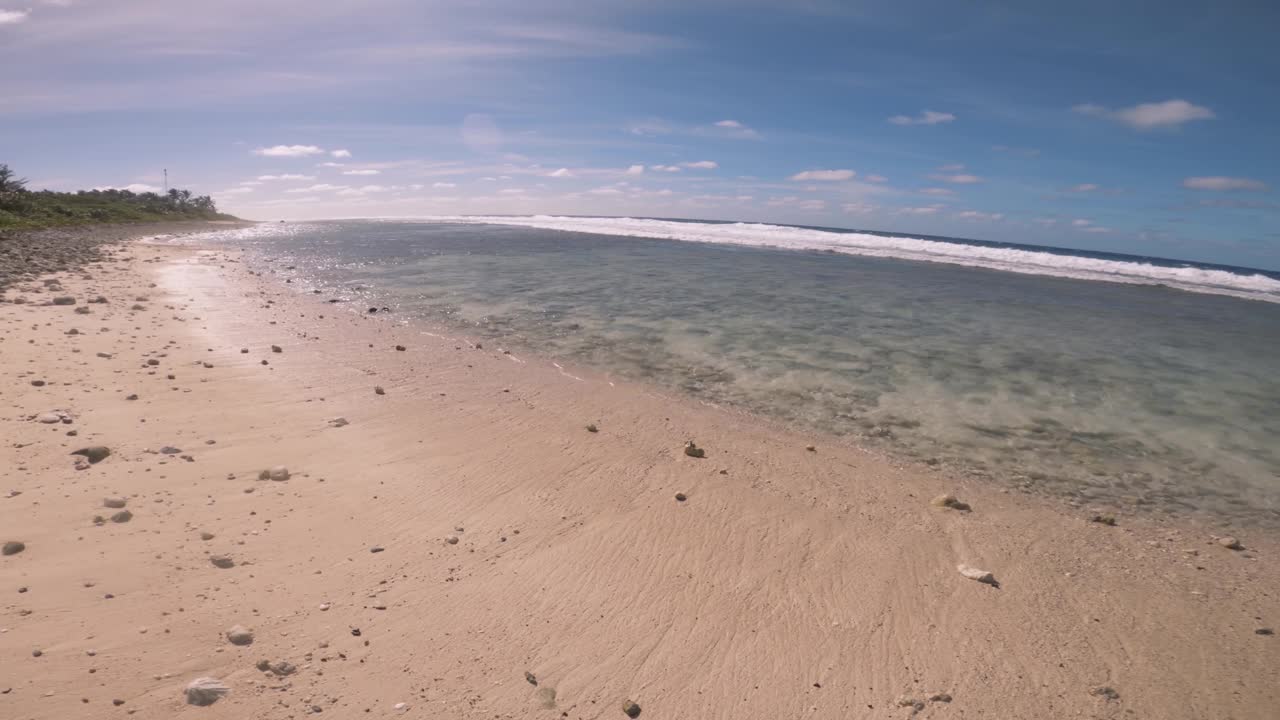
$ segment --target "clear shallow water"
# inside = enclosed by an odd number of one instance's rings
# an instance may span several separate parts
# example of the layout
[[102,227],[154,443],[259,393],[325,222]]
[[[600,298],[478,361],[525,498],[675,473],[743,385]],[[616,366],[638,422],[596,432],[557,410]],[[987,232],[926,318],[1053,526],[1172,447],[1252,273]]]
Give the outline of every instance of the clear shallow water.
[[[1091,281],[885,257],[760,247],[757,243],[717,244],[571,232],[524,226],[429,222],[337,221],[227,232],[225,240],[251,249],[278,270],[294,264],[295,285],[370,304],[393,304],[399,312],[588,366],[840,435],[850,435],[904,458],[937,464],[1031,491],[1156,513],[1204,514],[1230,522],[1280,526],[1280,305],[1140,284]],[[709,236],[733,225],[675,223]],[[1147,271],[1133,267],[1106,270],[1134,276]],[[1210,276],[1218,288],[1236,281]]]

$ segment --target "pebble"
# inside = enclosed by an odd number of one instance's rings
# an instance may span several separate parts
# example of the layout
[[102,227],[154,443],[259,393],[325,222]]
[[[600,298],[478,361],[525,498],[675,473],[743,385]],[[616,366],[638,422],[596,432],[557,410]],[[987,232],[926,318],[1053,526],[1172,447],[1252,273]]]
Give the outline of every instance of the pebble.
[[35,419],[38,423],[47,424],[54,424],[62,422],[64,415],[58,411],[52,411],[39,414]]
[[384,552],[385,548],[381,546],[374,546],[370,548],[370,553],[379,553]]
[[228,569],[236,565],[231,557],[224,555],[214,555],[210,557],[210,562],[216,567],[223,569]]
[[697,458],[705,458],[705,451],[697,446],[693,441],[688,441],[684,447],[684,454],[687,456]]
[[206,541],[214,539],[215,535],[213,533],[206,531],[201,531],[200,536],[201,540]]
[[111,521],[115,523],[124,523],[128,522],[132,519],[133,515],[130,510],[122,510],[110,516]]
[[631,700],[628,700],[623,703],[622,708],[624,714],[631,718],[637,718],[641,713],[641,709],[639,705]]
[[683,493],[679,492],[673,497],[679,502],[683,502],[687,500],[687,496]]
[[246,646],[252,644],[254,640],[254,636],[252,632],[240,625],[235,625],[226,632],[227,639],[231,644],[239,646]]
[[1225,536],[1217,539],[1218,544],[1227,549],[1239,551],[1244,549],[1244,547],[1237,538],[1230,536]]
[[277,345],[272,345],[270,350],[274,353],[282,353],[283,351],[282,347]]
[[1117,523],[1116,518],[1112,515],[1096,514],[1090,517],[1090,522],[1102,524],[1110,526],[1115,526]]
[[24,551],[26,548],[25,543],[18,541],[9,541],[4,543],[3,547],[0,550],[0,554],[7,556],[14,555]]
[[527,682],[532,685],[539,685],[535,675],[529,671],[525,671],[524,675]]
[[952,509],[959,511],[968,511],[971,509],[970,505],[959,500],[953,495],[946,494],[935,497],[930,503],[936,507],[940,507]]
[[208,706],[213,704],[230,692],[230,688],[216,678],[210,677],[202,677],[194,680],[186,686],[185,693],[187,704],[199,706]]
[[445,541],[447,544],[454,545],[458,544],[459,539],[456,535],[450,535],[445,538]]
[[1273,636],[1275,633],[1273,629],[1268,627],[1261,627],[1263,628],[1258,628],[1254,631],[1256,635],[1265,636]]
[[290,472],[286,466],[276,466],[262,470],[259,474],[259,480],[285,481],[291,477]]
[[402,345],[396,345],[395,348],[396,351],[406,351],[406,347]]
[[381,386],[375,386],[374,390],[375,394],[380,395],[385,395],[385,391],[383,387]]
[[1118,700],[1120,697],[1119,693],[1109,686],[1096,686],[1090,690],[1090,694],[1095,696],[1102,697],[1109,701]]
[[35,387],[42,387],[46,385],[46,381],[42,380],[32,380],[30,384]]
[[59,296],[52,299],[52,304],[58,306],[67,306],[76,304],[76,298],[69,296]]
[[991,572],[972,567],[964,564],[956,566],[958,571],[964,577],[986,584],[997,585],[998,583]]
[[598,433],[598,427],[594,424],[589,424],[586,426],[586,430],[591,433]]
[[71,453],[71,455],[77,455],[85,457],[90,464],[95,464],[108,457],[111,453],[110,449],[105,446],[89,446],[91,447],[82,448]]
[[349,421],[342,417],[332,419],[327,422],[331,427],[338,428],[344,427],[349,424]]
[[117,509],[124,508],[127,504],[127,499],[123,497],[113,496],[103,498],[103,506],[109,508]]
[[40,649],[33,649],[31,653],[33,657],[39,658],[43,655],[43,651]]

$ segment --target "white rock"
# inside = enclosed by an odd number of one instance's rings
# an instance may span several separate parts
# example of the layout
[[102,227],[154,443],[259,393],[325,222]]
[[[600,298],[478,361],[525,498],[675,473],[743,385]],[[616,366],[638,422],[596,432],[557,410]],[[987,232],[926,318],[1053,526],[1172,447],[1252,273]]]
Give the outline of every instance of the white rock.
[[238,646],[243,646],[252,644],[254,639],[253,633],[244,627],[239,625],[235,625],[227,631],[226,636],[229,642]]
[[127,499],[123,497],[113,496],[104,498],[103,503],[104,507],[116,509],[124,508],[127,503]]
[[52,424],[61,423],[63,416],[63,414],[57,411],[40,413],[36,418],[37,422],[45,424]]
[[290,472],[286,466],[275,466],[267,470],[268,478],[273,481],[284,481],[290,479]]
[[230,692],[230,688],[216,678],[210,677],[202,677],[194,680],[186,687],[185,693],[188,704],[199,706],[208,706],[213,704]]
[[964,564],[957,565],[957,569],[962,576],[983,583],[995,585],[996,581],[993,574],[991,572],[972,567]]

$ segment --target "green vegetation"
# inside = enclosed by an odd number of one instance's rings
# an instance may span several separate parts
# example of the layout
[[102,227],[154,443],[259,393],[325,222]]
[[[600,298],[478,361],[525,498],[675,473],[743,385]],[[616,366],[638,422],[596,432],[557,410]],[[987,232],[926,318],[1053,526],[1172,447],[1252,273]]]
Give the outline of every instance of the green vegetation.
[[26,180],[19,178],[6,164],[0,164],[0,229],[36,228],[93,223],[129,223],[184,220],[227,220],[236,218],[218,212],[212,199],[207,196],[193,196],[189,190],[172,189],[166,194],[112,189],[71,192],[33,191],[26,189]]

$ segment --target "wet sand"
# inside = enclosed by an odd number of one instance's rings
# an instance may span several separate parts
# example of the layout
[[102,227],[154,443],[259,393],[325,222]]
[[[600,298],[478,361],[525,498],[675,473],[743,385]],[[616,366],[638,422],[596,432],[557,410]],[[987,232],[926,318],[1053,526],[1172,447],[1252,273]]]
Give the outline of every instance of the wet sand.
[[[1280,705],[1280,638],[1257,631],[1280,626],[1280,545],[1271,537],[1240,533],[1241,551],[1218,542],[1232,529],[1120,516],[1115,527],[1091,521],[1088,508],[1071,509],[924,467],[906,467],[832,438],[793,433],[758,419],[503,350],[297,292],[275,279],[251,275],[233,251],[130,244],[86,272],[62,273],[60,292],[18,283],[0,306],[3,425],[0,541],[22,541],[26,549],[0,559],[0,716],[18,718],[296,718],[305,716],[394,718],[621,718],[629,700],[648,718],[1272,718]],[[182,689],[199,676],[219,678],[231,692],[206,708],[186,704]],[[78,471],[72,450],[109,446],[109,457]],[[108,497],[126,497],[131,520],[112,523]],[[999,587],[963,577],[961,564],[992,572]],[[253,631],[252,644],[233,645],[225,635],[236,624]],[[972,506],[966,512],[930,503],[947,492]],[[256,669],[261,660],[297,666],[289,675]],[[287,465],[288,480],[259,480],[262,469]],[[62,410],[72,422],[40,423],[38,414]],[[684,454],[689,439],[705,450],[705,459]],[[44,304],[64,294],[76,305]]]

